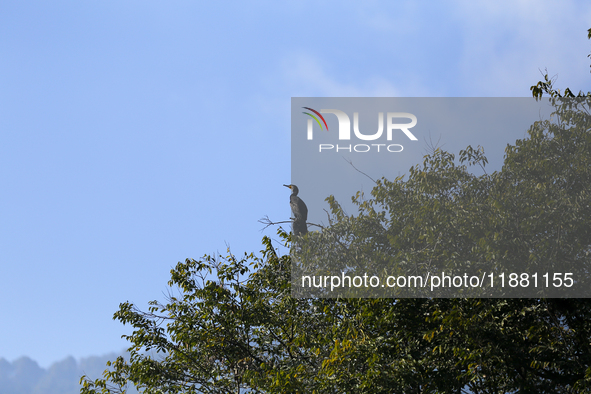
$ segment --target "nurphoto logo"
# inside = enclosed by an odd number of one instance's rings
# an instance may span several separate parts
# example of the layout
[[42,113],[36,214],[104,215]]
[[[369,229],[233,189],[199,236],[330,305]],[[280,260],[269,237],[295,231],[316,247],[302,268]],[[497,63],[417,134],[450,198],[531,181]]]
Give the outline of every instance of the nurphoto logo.
[[[338,123],[338,137],[339,141],[351,140],[351,122],[349,117],[345,112],[335,109],[322,109],[318,111],[308,107],[302,107],[312,112],[302,112],[311,118],[307,122],[307,140],[313,140],[314,119],[321,129],[328,131],[328,125],[322,114],[333,114],[337,117]],[[402,131],[404,135],[412,141],[418,141],[409,129],[413,128],[417,123],[417,117],[411,113],[401,112],[387,112],[386,119],[386,140],[391,142],[396,131]],[[341,145],[337,144],[319,144],[319,152],[328,151],[334,151],[364,152],[375,151],[380,152],[380,148],[385,148],[381,151],[386,151],[394,153],[402,152],[403,148],[402,144],[396,144],[374,143],[372,144]],[[378,131],[372,134],[365,134],[360,131],[359,126],[359,112],[353,112],[353,131],[356,138],[363,141],[376,141],[382,137],[384,130],[384,112],[378,112]],[[399,123],[401,119],[409,119],[410,123]]]

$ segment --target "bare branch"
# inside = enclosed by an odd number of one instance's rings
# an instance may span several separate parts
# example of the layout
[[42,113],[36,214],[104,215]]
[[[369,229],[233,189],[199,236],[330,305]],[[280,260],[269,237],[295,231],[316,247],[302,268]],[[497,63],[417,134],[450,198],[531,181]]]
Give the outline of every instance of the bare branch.
[[332,224],[332,220],[329,213],[326,209],[322,209],[325,211],[323,212],[326,212],[328,220],[330,226],[332,226],[333,222]]
[[[265,230],[268,227],[273,225],[286,224],[292,224],[292,220],[286,221],[273,222],[268,216],[269,215],[264,215],[266,216],[258,220],[258,222],[264,224],[265,226],[261,231]],[[324,226],[317,224],[309,222],[306,222],[306,225],[310,226],[314,226],[319,228],[324,229]]]
[[375,183],[377,184],[377,182],[367,174],[360,170],[356,167],[353,164],[351,160],[347,160],[344,156],[343,159],[349,163],[354,169],[367,177]]
[[270,219],[267,214],[264,217],[258,220],[258,222],[265,225],[261,231],[261,232],[270,226],[274,225],[283,224],[291,224],[292,222],[291,220],[287,221],[274,222],[270,220]]
[[427,154],[431,155],[435,153],[435,152],[438,148],[442,148],[445,144],[439,145],[441,140],[441,133],[436,143],[433,143],[433,142],[430,130],[429,132],[429,142],[425,137],[424,140],[427,147],[426,150]]

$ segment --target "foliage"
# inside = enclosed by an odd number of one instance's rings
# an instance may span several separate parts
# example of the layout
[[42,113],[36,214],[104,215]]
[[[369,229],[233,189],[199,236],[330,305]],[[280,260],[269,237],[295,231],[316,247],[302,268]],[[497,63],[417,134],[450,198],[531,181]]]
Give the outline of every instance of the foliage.
[[[170,294],[165,304],[153,301],[147,313],[125,302],[114,317],[135,330],[127,337],[131,360],[117,359],[101,380],[83,379],[82,394],[123,392],[130,382],[146,393],[517,393],[591,393],[591,303],[588,299],[512,298],[431,299],[427,298],[291,298],[291,256],[279,256],[270,239],[265,236],[261,255],[210,257],[179,263],[171,272],[170,286],[179,292]],[[556,91],[548,77],[531,89],[535,98],[548,93],[556,107],[555,120],[538,121],[529,129],[529,137],[507,147],[503,169],[479,176],[471,174],[465,164],[486,166],[486,158],[480,149],[467,148],[459,154],[459,164],[452,154],[438,150],[426,157],[423,165],[414,167],[406,179],[379,180],[367,202],[358,197],[359,216],[347,218],[336,202],[331,200],[334,236],[340,237],[343,254],[389,257],[397,260],[528,261],[537,265],[552,264],[580,268],[581,279],[589,275],[591,236],[591,123],[588,99],[563,100],[574,95],[570,90]],[[290,234],[278,231],[286,247],[291,244]]]
[[[291,298],[290,255],[279,256],[269,238],[264,237],[262,255],[211,257],[179,263],[171,273],[170,286],[179,291],[163,304],[154,301],[146,313],[127,303],[123,303],[114,318],[135,328],[129,337],[131,361],[118,358],[102,380],[85,381],[82,393],[121,392],[130,381],[146,393],[302,393],[456,393],[469,389],[475,393],[504,393],[519,392],[560,393],[583,392],[591,386],[591,304],[585,299],[355,299]],[[407,180],[378,181],[369,201],[357,200],[360,212],[356,218],[346,216],[333,201],[333,218],[336,229],[340,220],[364,236],[367,224],[378,217],[384,229],[381,250],[384,254],[417,253],[421,259],[457,259],[498,258],[505,260],[529,259],[540,263],[567,264],[587,268],[590,262],[591,228],[591,118],[586,100],[555,102],[558,121],[538,121],[530,128],[529,137],[507,148],[505,163],[500,171],[475,177],[447,152],[436,151],[411,171]],[[468,148],[460,154],[460,162],[485,166],[486,159],[480,150]],[[346,246],[367,247],[363,236]],[[290,236],[280,231],[284,244],[290,245]],[[376,207],[389,209],[389,215],[380,215]]]
[[[565,88],[564,92],[554,88],[554,84],[557,78],[555,77],[550,78],[546,69],[544,76],[544,81],[540,81],[535,85],[531,86],[530,89],[534,98],[538,99],[542,97],[545,92],[548,95],[553,98],[558,98],[591,97],[591,92],[584,93],[581,90],[575,95],[569,87]],[[591,28],[587,30],[587,34],[588,39],[591,39]],[[591,53],[587,56],[591,59]]]

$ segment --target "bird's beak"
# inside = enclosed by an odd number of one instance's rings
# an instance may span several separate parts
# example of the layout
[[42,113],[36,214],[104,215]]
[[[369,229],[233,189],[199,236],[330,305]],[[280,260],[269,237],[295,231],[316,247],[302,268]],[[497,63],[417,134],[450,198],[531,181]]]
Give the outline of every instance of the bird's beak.
[[291,185],[284,185],[286,184],[282,185],[291,189]]

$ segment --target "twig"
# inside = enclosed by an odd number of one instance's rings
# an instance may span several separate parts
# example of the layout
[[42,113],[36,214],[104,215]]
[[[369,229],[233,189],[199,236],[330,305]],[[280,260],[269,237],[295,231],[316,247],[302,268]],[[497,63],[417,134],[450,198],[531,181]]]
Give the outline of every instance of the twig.
[[375,183],[378,183],[375,180],[365,173],[360,170],[354,166],[351,160],[347,160],[344,156],[343,159],[349,163],[354,169],[367,177]]
[[431,154],[430,155],[434,154],[437,149],[441,147],[441,148],[446,144],[442,144],[440,147],[439,144],[441,140],[441,133],[438,140],[437,139],[437,143],[433,144],[432,135],[431,137],[431,133],[429,130],[429,139],[428,143],[425,137],[424,139],[425,143],[427,146],[427,154]]
[[272,225],[284,224],[289,223],[291,224],[292,223],[291,219],[290,221],[285,221],[275,222],[271,221],[267,214],[266,216],[258,220],[258,222],[265,225],[261,231],[261,232],[267,228]]
[[325,209],[323,209],[324,211],[327,215],[328,221],[330,226],[332,226],[333,223],[332,222],[329,212]]
[[[258,222],[263,224],[266,226],[260,231],[262,231],[269,227],[269,226],[283,224],[288,224],[286,223],[293,224],[292,220],[286,221],[273,222],[268,216],[269,215],[264,215],[266,216],[258,220]],[[306,225],[313,226],[323,229],[326,228],[323,226],[318,224],[307,222],[306,221]]]

